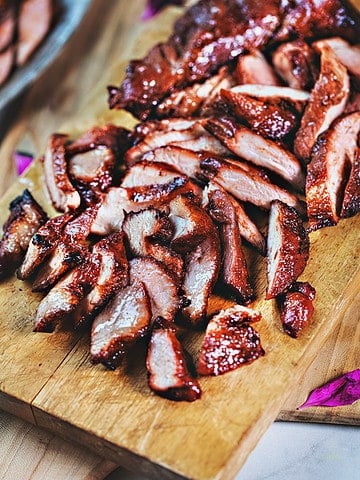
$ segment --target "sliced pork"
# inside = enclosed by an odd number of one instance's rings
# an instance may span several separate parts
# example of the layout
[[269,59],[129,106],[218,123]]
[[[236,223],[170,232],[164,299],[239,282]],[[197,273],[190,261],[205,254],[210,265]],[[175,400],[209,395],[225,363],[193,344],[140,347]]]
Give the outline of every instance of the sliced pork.
[[46,222],[48,218],[46,213],[26,188],[23,193],[14,199],[9,206],[10,212],[9,216],[3,226],[3,235],[0,241],[0,279],[11,275],[24,259],[27,250],[33,236],[41,227]]
[[294,283],[304,270],[309,256],[309,237],[304,227],[303,222],[297,211],[293,208],[278,200],[272,202],[270,211],[269,220],[267,244],[267,258],[268,262],[267,271],[267,286],[266,299],[270,299],[275,297],[286,290],[289,286]]
[[343,65],[347,68],[349,72],[360,80],[360,45],[352,45],[345,40],[339,37],[331,37],[329,38],[320,40],[314,43],[314,46],[321,49],[325,45],[330,47],[335,53]]
[[297,338],[301,333],[309,324],[314,312],[313,301],[315,297],[315,289],[307,282],[295,282],[287,292],[281,294],[276,298],[277,304],[280,314],[280,318],[284,331],[293,338]]
[[92,325],[91,332],[91,349],[90,347],[91,361],[94,363],[102,363],[106,366],[113,369],[117,367],[121,362],[127,350],[139,339],[145,336],[148,332],[150,325],[151,315],[150,300],[144,285],[140,282],[136,281],[119,290],[105,307],[96,317]]
[[324,227],[334,225],[339,221],[340,212],[347,175],[349,168],[355,161],[355,156],[358,146],[358,137],[360,129],[360,112],[355,112],[340,119],[318,139],[314,147],[310,163],[308,164],[306,186],[306,197],[310,231]]
[[209,119],[204,124],[205,128],[222,141],[227,148],[240,157],[245,159],[261,167],[267,168],[280,176],[300,191],[304,187],[305,179],[300,163],[294,155],[279,144],[252,131],[248,128],[238,123],[230,117],[225,117],[221,119]]
[[201,347],[197,368],[199,375],[220,375],[238,368],[245,364],[252,362],[265,354],[261,344],[259,335],[249,323],[261,320],[261,314],[253,310],[243,306],[238,305],[233,307],[223,310],[213,317],[209,321]]
[[239,84],[253,84],[272,85],[276,86],[281,84],[276,73],[263,54],[258,50],[254,50],[245,55],[240,55],[236,66],[236,76]]
[[295,153],[307,164],[310,160],[312,149],[317,139],[321,133],[328,129],[332,122],[344,112],[349,97],[350,89],[350,80],[346,69],[332,49],[326,45],[319,46],[321,64],[320,67],[320,74],[311,92],[311,96],[302,118],[300,128],[297,133],[294,144]]
[[197,380],[191,375],[187,366],[187,358],[182,346],[176,335],[176,330],[173,323],[165,321],[164,319],[158,318],[154,324],[149,345],[146,363],[149,376],[148,382],[151,390],[159,395],[172,400],[181,401],[195,401],[201,397],[201,389]]
[[358,148],[352,163],[349,179],[346,185],[343,200],[341,211],[341,217],[345,218],[353,216],[360,212],[360,149]]

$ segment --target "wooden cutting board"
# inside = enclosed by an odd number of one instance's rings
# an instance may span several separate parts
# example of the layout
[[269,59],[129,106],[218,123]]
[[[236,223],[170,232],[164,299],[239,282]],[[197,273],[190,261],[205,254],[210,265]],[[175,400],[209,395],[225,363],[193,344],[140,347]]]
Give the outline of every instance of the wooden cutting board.
[[[289,392],[296,391],[299,380],[318,353],[327,336],[335,331],[343,316],[348,315],[358,292],[359,278],[359,219],[355,218],[340,223],[338,227],[313,234],[311,258],[304,277],[316,286],[318,294],[314,324],[304,337],[297,341],[285,337],[280,330],[277,317],[270,302],[259,301],[258,305],[264,316],[263,325],[258,327],[267,353],[264,358],[243,369],[220,378],[206,379],[202,382],[204,393],[203,400],[190,405],[176,404],[152,396],[147,389],[145,372],[139,364],[130,365],[122,371],[106,372],[100,367],[89,366],[88,358],[88,340],[65,331],[51,335],[32,334],[32,320],[39,297],[30,293],[26,285],[13,279],[0,286],[1,339],[0,344],[0,407],[69,438],[75,438],[99,453],[129,467],[133,466],[148,475],[173,477],[169,470],[190,478],[231,478],[237,471],[264,431],[276,417]],[[75,134],[93,124],[114,119],[115,112],[104,110],[104,95],[99,95],[108,81],[103,79],[88,105],[61,129]],[[129,37],[141,39],[131,51],[131,39],[126,45],[126,54],[130,57],[140,55],[157,37],[166,35],[169,16],[175,16],[172,10],[145,27],[146,34],[134,29]],[[8,202],[26,186],[30,187],[40,202],[48,203],[41,189],[41,171],[37,163],[27,175],[13,186],[0,203],[0,222],[6,218]],[[350,327],[341,335],[343,348],[348,337],[354,339],[348,350],[355,360],[359,336],[349,332]],[[262,272],[257,285],[259,296],[263,299],[264,287],[263,265],[253,266]],[[26,129],[28,134],[25,145],[34,134],[29,124]],[[128,123],[129,119],[121,118],[117,112],[115,121]],[[112,81],[119,83],[120,78],[117,72]],[[330,368],[325,375],[337,373]],[[196,341],[190,345],[196,351]],[[344,361],[344,367],[352,363]]]

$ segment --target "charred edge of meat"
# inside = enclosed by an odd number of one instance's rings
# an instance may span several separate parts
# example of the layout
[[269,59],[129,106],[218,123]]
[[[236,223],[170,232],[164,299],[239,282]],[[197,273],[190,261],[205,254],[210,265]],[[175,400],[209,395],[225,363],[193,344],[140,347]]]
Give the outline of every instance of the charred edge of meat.
[[48,217],[46,213],[26,188],[22,194],[12,200],[9,206],[10,214],[3,226],[3,235],[0,241],[0,278],[4,278],[11,275],[22,262],[27,250],[33,236],[40,227],[46,223]]

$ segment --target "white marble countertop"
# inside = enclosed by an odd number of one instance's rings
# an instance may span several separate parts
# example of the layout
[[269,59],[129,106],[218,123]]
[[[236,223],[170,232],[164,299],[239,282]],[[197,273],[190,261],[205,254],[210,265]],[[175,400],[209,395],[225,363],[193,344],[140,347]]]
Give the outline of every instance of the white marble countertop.
[[[235,480],[356,480],[360,478],[360,427],[322,424],[310,424],[287,422],[275,422],[267,431],[237,476]],[[148,480],[143,477],[130,473],[125,473],[122,468],[109,475],[106,480]]]

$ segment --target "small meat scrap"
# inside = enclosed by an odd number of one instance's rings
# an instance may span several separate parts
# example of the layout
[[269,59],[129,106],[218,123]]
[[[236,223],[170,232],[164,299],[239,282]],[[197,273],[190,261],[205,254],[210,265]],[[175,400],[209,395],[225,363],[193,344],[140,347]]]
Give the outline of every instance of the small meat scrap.
[[148,332],[150,324],[151,316],[150,300],[144,285],[142,282],[135,281],[119,290],[100,313],[96,317],[92,325],[91,334],[91,348],[90,350],[92,363],[102,363],[106,366],[112,369],[116,368],[121,362],[126,351],[139,339],[145,336]]
[[200,352],[197,369],[200,375],[220,375],[238,368],[243,365],[254,361],[265,354],[260,342],[260,338],[258,332],[249,324],[261,320],[261,313],[243,306],[237,305],[222,311],[210,319],[205,333]]
[[168,322],[159,317],[154,323],[151,337],[149,345],[146,363],[149,376],[148,381],[150,389],[157,394],[168,399],[178,401],[195,401],[201,397],[201,389],[199,383],[190,373],[187,364],[187,357],[179,340],[176,335],[176,329],[173,323]]
[[3,278],[13,273],[23,260],[29,245],[33,236],[38,230],[48,219],[47,215],[42,208],[36,201],[26,188],[22,194],[14,199],[10,204],[10,214],[3,227],[3,236],[0,242],[0,278]]
[[294,150],[297,156],[302,159],[305,164],[309,162],[313,146],[321,133],[327,130],[333,121],[343,113],[349,98],[350,88],[350,80],[347,70],[340,61],[332,49],[327,45],[322,45],[319,47],[321,61],[320,74],[311,92],[311,96],[302,118],[300,127],[296,135],[294,146]]
[[286,290],[301,274],[305,268],[309,255],[309,237],[304,227],[302,219],[295,209],[278,200],[271,203],[268,232],[267,247],[268,256],[267,277],[268,284],[266,295],[266,299],[270,299],[275,297]]
[[277,296],[276,301],[280,314],[280,318],[284,331],[293,338],[297,338],[302,331],[308,326],[314,312],[313,301],[315,297],[315,289],[307,282],[294,282],[287,291]]
[[[306,197],[310,231],[329,226],[335,225],[339,222],[342,201],[344,193],[344,188],[347,182],[348,172],[354,163],[356,168],[355,156],[358,149],[357,145],[360,128],[360,111],[346,115],[339,119],[325,132],[319,138],[314,147],[310,162],[307,169],[306,188]],[[351,187],[353,180],[351,180],[348,187],[346,187],[345,204],[350,202],[352,198],[360,197],[355,183],[355,188]],[[351,177],[354,178],[354,169]]]

